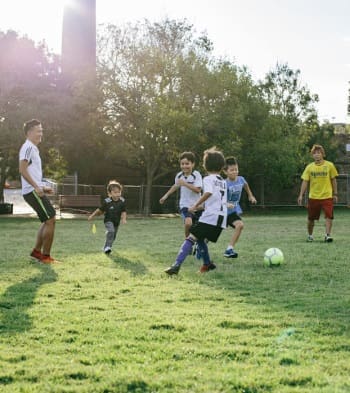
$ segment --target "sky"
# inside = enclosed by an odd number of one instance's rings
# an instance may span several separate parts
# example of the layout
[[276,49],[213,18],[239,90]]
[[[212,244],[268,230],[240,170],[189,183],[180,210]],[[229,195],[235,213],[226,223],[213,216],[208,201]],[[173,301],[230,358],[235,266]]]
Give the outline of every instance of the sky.
[[[152,21],[159,21],[167,17],[174,19],[185,19],[194,26],[197,33],[205,32],[213,43],[215,56],[224,57],[234,62],[239,66],[246,66],[255,81],[261,79],[279,63],[286,63],[294,70],[299,69],[301,73],[301,82],[314,94],[318,94],[320,101],[317,105],[320,121],[349,122],[347,111],[348,91],[350,87],[350,0],[126,0],[97,0],[97,24],[109,23],[120,24],[139,21],[146,18]],[[27,36],[37,42],[45,40],[51,50],[57,53],[61,52],[61,28],[64,4],[70,0],[0,0],[0,31],[11,29]]]

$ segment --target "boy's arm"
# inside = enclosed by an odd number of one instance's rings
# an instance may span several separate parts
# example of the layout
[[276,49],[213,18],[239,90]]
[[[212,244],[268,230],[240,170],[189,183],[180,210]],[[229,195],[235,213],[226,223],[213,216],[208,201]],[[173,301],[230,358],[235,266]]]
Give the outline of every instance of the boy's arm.
[[159,201],[160,204],[163,204],[168,197],[173,193],[179,189],[177,188],[181,187],[177,184],[174,184],[163,196]]
[[337,202],[338,200],[337,182],[337,181],[335,177],[331,179],[332,188],[333,196],[334,201]]
[[179,179],[176,184],[179,186],[183,186],[186,187],[192,191],[196,193],[200,193],[202,188],[203,187],[196,186],[192,184],[188,183],[182,179]]
[[88,219],[89,221],[93,219],[95,216],[99,216],[99,215],[103,214],[103,211],[99,209],[101,208],[98,208],[90,215],[89,215]]
[[121,220],[122,224],[126,224],[127,215],[126,211],[123,211],[121,214]]
[[201,209],[203,204],[212,194],[213,193],[205,192],[199,199],[196,203],[196,204],[189,208],[190,209],[188,210],[193,212],[197,210],[201,207]]
[[244,187],[245,191],[247,192],[248,198],[248,199],[251,203],[256,204],[257,202],[257,201],[250,188],[247,182],[246,184],[245,182]]
[[303,180],[301,186],[300,192],[298,197],[298,201],[297,199],[299,205],[302,205],[302,199],[305,192],[308,186],[309,181]]

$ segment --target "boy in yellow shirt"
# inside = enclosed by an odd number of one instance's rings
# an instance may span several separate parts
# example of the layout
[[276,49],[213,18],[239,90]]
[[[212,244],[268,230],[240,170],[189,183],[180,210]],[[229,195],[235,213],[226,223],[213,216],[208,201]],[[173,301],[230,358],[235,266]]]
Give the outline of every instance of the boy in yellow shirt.
[[337,203],[337,183],[336,179],[338,173],[333,163],[329,161],[324,160],[325,154],[324,148],[320,145],[315,144],[311,150],[311,155],[313,156],[314,162],[307,165],[301,177],[302,181],[300,192],[298,198],[298,204],[302,205],[303,196],[309,185],[308,216],[308,220],[307,224],[308,236],[307,241],[312,242],[313,238],[314,221],[319,219],[321,211],[324,210],[326,232],[324,240],[327,242],[332,242],[331,232],[333,217],[333,201]]

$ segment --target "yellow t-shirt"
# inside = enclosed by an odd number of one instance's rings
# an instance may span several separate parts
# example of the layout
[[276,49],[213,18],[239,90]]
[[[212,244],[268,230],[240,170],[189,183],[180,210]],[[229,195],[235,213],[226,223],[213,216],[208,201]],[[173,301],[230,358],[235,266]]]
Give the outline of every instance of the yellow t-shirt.
[[331,179],[332,179],[339,175],[333,163],[325,160],[321,163],[323,164],[310,163],[305,169],[301,177],[304,180],[309,182],[309,198],[314,199],[323,199],[332,198],[333,194]]

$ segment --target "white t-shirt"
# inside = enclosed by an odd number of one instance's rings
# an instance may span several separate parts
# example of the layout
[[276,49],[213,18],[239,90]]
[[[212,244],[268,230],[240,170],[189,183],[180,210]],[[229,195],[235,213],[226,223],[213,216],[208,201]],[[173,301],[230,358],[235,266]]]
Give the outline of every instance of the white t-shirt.
[[199,222],[201,222],[216,226],[221,226],[222,228],[226,228],[227,208],[227,186],[226,181],[220,175],[214,174],[210,174],[203,179],[203,193],[209,192],[211,195],[205,202],[205,208],[202,214],[199,219]]
[[[180,198],[179,205],[180,209],[186,207],[188,208],[192,206],[197,202],[201,195],[201,193],[197,193],[184,186],[180,186]],[[175,178],[175,184],[177,184],[178,180],[182,179],[189,184],[193,185],[193,186],[202,188],[202,175],[196,170],[186,177],[182,171],[178,173]]]
[[[32,178],[38,186],[43,186],[42,175],[42,167],[41,160],[38,147],[27,139],[20,149],[19,156],[20,161],[24,160],[28,161],[28,172]],[[22,191],[22,195],[28,194],[34,190],[34,187],[30,184],[21,176]]]

